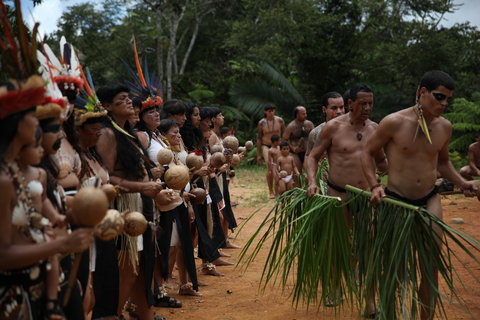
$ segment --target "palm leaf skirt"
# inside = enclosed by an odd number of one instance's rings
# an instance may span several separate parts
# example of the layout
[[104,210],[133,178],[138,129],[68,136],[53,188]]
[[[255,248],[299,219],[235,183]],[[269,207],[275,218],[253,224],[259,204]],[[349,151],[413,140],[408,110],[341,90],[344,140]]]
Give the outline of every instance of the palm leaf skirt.
[[270,247],[262,273],[261,282],[264,288],[269,284],[273,285],[279,284],[283,290],[290,291],[293,304],[297,306],[300,302],[306,303],[307,307],[312,303],[320,305],[341,292],[352,303],[355,283],[353,274],[352,259],[351,237],[345,218],[340,198],[320,195],[308,198],[304,189],[297,188],[284,193],[266,216],[242,250],[239,260],[247,266],[255,259],[261,248],[270,245]]
[[[455,259],[464,267],[466,262],[460,260],[451,247],[452,242],[476,262],[480,263],[476,255],[480,247],[480,241],[451,227],[423,208],[414,206],[389,198],[384,198],[380,204],[375,206],[370,201],[370,193],[347,185],[349,200],[348,208],[353,218],[353,251],[358,263],[359,301],[360,310],[365,310],[368,294],[377,289],[379,310],[378,319],[414,319],[419,317],[420,305],[418,293],[421,277],[421,270],[426,276],[431,292],[438,295],[437,303],[439,316],[446,318],[444,302],[462,303],[455,286],[464,286],[457,276],[451,261]],[[436,269],[440,278],[443,279],[443,292],[435,280]],[[435,295],[431,295],[431,306]]]

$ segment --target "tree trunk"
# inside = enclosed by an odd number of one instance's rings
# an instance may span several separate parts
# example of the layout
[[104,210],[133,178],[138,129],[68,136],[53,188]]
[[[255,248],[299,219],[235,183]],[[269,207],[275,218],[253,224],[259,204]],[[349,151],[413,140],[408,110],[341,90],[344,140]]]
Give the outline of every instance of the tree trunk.
[[159,77],[162,84],[164,83],[164,77],[163,56],[163,47],[161,41],[162,27],[161,20],[162,18],[160,9],[156,9],[156,27],[158,34],[156,41],[156,50],[157,68]]

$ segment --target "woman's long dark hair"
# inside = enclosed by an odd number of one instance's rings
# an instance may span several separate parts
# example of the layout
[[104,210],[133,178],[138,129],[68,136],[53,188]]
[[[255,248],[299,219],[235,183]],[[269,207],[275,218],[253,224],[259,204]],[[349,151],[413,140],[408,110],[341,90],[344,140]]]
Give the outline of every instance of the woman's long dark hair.
[[[114,133],[116,138],[117,152],[117,163],[119,163],[123,169],[126,175],[126,178],[133,180],[140,180],[145,177],[145,173],[143,169],[146,164],[143,160],[142,156],[139,150],[143,150],[140,144],[136,138],[133,139],[127,136],[113,127],[112,123],[109,120],[106,124],[106,127],[111,129]],[[130,128],[127,121],[123,129],[133,136],[135,135]]]
[[192,122],[191,117],[195,108],[200,109],[198,105],[193,103],[186,103],[186,121],[184,125],[180,129],[181,136],[184,144],[189,152],[196,149],[199,150],[201,143],[203,137],[200,129],[192,126]]

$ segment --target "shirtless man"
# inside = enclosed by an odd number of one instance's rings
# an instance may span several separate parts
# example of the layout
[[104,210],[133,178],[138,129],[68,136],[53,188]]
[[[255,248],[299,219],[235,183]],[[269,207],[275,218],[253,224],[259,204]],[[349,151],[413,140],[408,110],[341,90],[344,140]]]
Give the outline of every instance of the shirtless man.
[[307,157],[312,149],[315,143],[317,137],[324,125],[330,120],[344,114],[345,112],[344,101],[341,95],[337,92],[329,92],[321,97],[322,112],[325,113],[325,121],[309,132],[307,147],[305,156]]
[[476,141],[469,146],[468,151],[468,165],[461,168],[460,173],[464,178],[468,180],[472,180],[474,176],[480,176],[480,134],[476,134]]
[[274,134],[271,138],[271,147],[268,152],[268,156],[267,169],[272,176],[273,177],[274,185],[275,183],[274,188],[276,195],[278,195],[278,182],[277,184],[278,178],[278,172],[277,163],[278,165],[277,158],[279,157],[280,153],[280,147],[279,149],[280,142],[280,138],[278,135]]
[[[293,173],[298,176],[299,172],[295,165],[295,161],[293,156],[290,152],[290,148],[287,141],[283,141],[280,145],[280,154],[277,159],[278,166],[276,168],[278,171],[277,175],[278,177],[277,183],[278,185],[278,193],[282,194],[286,191],[293,189],[295,185],[293,177]],[[282,176],[280,172],[285,171],[286,176]]]
[[[343,202],[347,200],[345,186],[348,184],[363,189],[368,188],[368,182],[362,170],[362,166],[359,159],[367,142],[376,130],[378,125],[369,119],[373,106],[373,94],[370,88],[364,84],[358,84],[351,88],[351,96],[349,100],[349,106],[350,112],[331,120],[326,123],[317,138],[314,146],[306,160],[306,168],[309,185],[307,191],[308,196],[321,192],[316,182],[316,175],[319,161],[326,151],[329,163],[328,180],[328,195],[340,197]],[[375,162],[380,171],[386,170],[387,166],[383,150],[379,149],[375,155]],[[367,312],[370,316],[375,314],[374,298],[369,303]],[[344,212],[347,223],[351,225],[349,212],[344,206]],[[375,177],[375,168],[371,167],[372,173]]]
[[[358,160],[367,142],[377,128],[377,124],[369,119],[371,113],[373,108],[373,94],[371,90],[367,85],[361,84],[357,84],[351,90],[352,94],[349,103],[350,112],[329,121],[325,124],[316,139],[315,144],[306,161],[306,165],[307,175],[309,183],[308,192],[310,196],[321,191],[316,183],[315,177],[318,167],[318,162],[326,151],[327,155],[330,164],[329,169],[328,194],[334,196],[340,196],[342,200],[346,200],[346,195],[344,187],[348,184],[365,190],[368,186],[366,178],[362,170],[361,164]],[[376,155],[376,161],[380,169],[386,169],[385,156],[381,149]],[[375,175],[375,169],[371,170]]]
[[[436,193],[435,183],[437,176],[437,170],[445,178],[462,188],[466,195],[473,195],[476,189],[472,182],[466,181],[456,172],[449,159],[448,145],[452,132],[452,126],[450,122],[441,116],[452,97],[455,84],[452,78],[443,71],[429,71],[422,77],[417,94],[418,103],[414,106],[399,111],[384,118],[368,141],[361,156],[364,173],[368,183],[368,187],[372,192],[372,201],[378,203],[386,194],[418,206],[425,206],[427,210],[441,219],[442,211],[439,194]],[[436,297],[436,293],[430,290],[429,280],[422,276],[419,295],[421,308],[421,320],[432,319],[434,315]],[[389,165],[389,172],[387,188],[383,188],[377,181],[375,176],[372,158],[382,150],[385,147]],[[431,141],[431,143],[418,124],[420,112],[423,112]],[[432,302],[431,295],[435,295]]]
[[307,139],[310,132],[314,127],[314,125],[311,121],[307,120],[307,112],[305,107],[301,106],[297,106],[294,110],[294,115],[295,119],[289,123],[283,135],[283,139],[289,143],[292,154],[293,154],[298,171],[301,172],[303,165],[304,160],[307,146]]
[[[276,105],[269,103],[264,106],[264,111],[265,117],[260,120],[257,127],[258,128],[257,147],[257,163],[260,164],[262,163],[262,155],[266,165],[268,162],[268,151],[271,146],[271,137],[274,133],[281,137],[283,135],[285,128],[284,120],[276,115],[275,117],[275,113]],[[269,198],[272,199],[274,198],[273,186],[273,176],[267,171],[267,182],[269,190]]]

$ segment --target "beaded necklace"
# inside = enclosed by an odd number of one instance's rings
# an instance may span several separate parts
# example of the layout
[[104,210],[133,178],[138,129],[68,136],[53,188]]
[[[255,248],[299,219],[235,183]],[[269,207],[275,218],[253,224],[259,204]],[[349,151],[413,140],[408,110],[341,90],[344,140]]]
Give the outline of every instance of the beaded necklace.
[[50,222],[32,207],[32,200],[27,188],[25,177],[21,173],[16,162],[13,163],[7,163],[8,172],[16,187],[16,192],[17,204],[14,208],[12,214],[12,224],[22,232],[26,236],[31,238],[34,242],[39,243],[46,241],[43,232],[45,226]]

